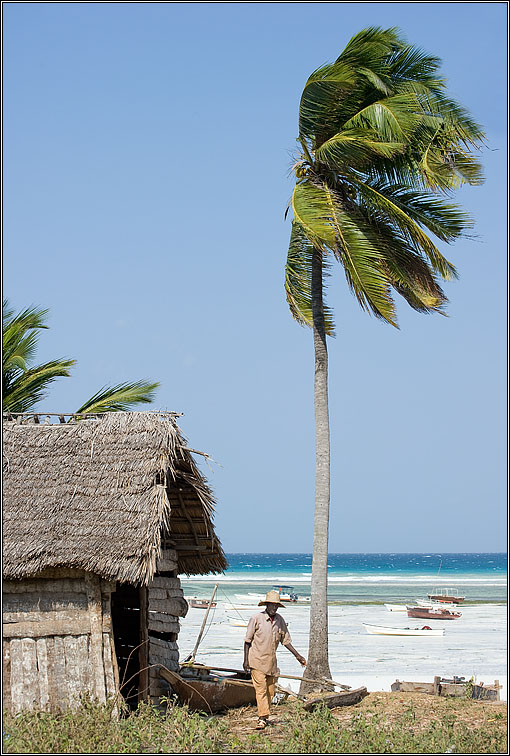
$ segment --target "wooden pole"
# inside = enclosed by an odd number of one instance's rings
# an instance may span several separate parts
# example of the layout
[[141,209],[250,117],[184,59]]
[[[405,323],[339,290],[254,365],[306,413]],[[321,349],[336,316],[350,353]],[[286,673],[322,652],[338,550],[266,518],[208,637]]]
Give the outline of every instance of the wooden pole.
[[[346,690],[350,690],[351,686],[344,685],[329,679],[325,678],[321,680],[300,677],[291,675],[279,674],[279,678],[296,680],[318,684],[322,684],[326,682]],[[238,673],[242,673],[245,671],[231,668],[214,667],[198,664],[200,665],[196,665],[191,662],[181,665],[184,667],[188,666],[206,670]]]
[[204,630],[209,613],[219,584],[216,584],[214,587],[202,624],[197,640],[190,659],[191,663],[193,663],[195,659],[196,653],[200,643]]
[[148,612],[148,590],[146,586],[139,587],[139,598],[140,612],[139,610],[140,626],[139,635],[140,643],[138,651],[138,663],[139,667],[138,686],[138,702],[148,700],[149,694],[149,673],[148,669],[149,657]]

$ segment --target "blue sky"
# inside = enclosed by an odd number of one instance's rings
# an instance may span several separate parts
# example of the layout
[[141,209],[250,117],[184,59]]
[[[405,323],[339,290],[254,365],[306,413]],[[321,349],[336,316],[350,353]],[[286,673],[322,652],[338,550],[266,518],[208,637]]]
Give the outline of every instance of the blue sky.
[[450,92],[484,125],[489,146],[481,154],[486,176],[485,186],[461,189],[456,198],[476,219],[476,239],[465,239],[444,250],[460,271],[460,280],[446,284],[450,318],[418,315],[399,301],[399,332],[362,313],[350,294],[340,267],[329,281],[328,300],[335,310],[338,336],[329,342],[332,475],[330,546],[331,552],[498,551],[506,550],[506,91],[507,3],[4,3],[4,294],[18,310],[32,304],[50,308],[49,331],[42,334],[38,359],[77,358],[73,378],[59,380],[39,409],[71,412],[103,385],[144,378],[162,382],[154,408],[184,412],[180,425],[193,447],[207,451],[219,464],[201,465],[218,497],[216,528],[226,551],[311,551],[314,483],[313,363],[312,335],[290,319],[283,291],[283,270],[291,225],[282,217],[293,186],[290,170],[297,131],[298,102],[307,77],[318,66],[337,57],[352,35],[367,25],[398,26],[409,41],[442,58]]

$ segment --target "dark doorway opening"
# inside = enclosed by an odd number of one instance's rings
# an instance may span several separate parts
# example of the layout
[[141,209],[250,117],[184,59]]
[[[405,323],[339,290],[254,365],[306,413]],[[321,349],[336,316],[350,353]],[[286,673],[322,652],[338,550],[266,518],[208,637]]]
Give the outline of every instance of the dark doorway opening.
[[141,641],[140,588],[127,584],[117,584],[116,591],[111,594],[111,604],[113,635],[119,673],[120,692],[131,709],[136,709],[138,704],[140,683],[140,669],[139,648]]

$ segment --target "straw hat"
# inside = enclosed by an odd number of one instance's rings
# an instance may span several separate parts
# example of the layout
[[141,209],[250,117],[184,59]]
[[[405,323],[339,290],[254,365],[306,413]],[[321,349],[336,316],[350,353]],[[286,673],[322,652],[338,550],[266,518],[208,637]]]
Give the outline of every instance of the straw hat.
[[270,603],[277,604],[278,606],[283,608],[285,606],[280,601],[280,594],[275,590],[270,590],[266,595],[265,599],[259,602],[257,606],[261,606]]

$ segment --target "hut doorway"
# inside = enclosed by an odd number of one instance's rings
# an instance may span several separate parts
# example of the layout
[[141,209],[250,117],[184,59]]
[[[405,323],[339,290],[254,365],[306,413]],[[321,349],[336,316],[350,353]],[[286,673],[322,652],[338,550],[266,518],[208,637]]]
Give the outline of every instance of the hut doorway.
[[111,595],[111,606],[113,635],[119,674],[120,691],[125,701],[131,709],[136,709],[140,699],[145,697],[144,685],[145,677],[142,670],[145,665],[140,664],[146,656],[144,625],[146,620],[144,601],[146,591],[142,588],[127,584],[118,584],[116,590]]

